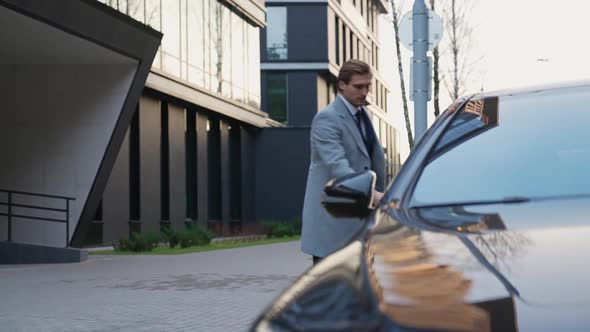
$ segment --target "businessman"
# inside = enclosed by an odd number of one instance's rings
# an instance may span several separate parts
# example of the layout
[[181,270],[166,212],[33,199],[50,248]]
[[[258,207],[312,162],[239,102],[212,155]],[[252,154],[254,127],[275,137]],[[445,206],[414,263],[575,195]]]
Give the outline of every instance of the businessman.
[[312,256],[314,265],[323,258],[349,244],[353,237],[363,226],[363,220],[359,218],[336,218],[331,216],[321,204],[321,195],[327,182],[336,177],[371,169],[376,173],[377,178],[373,204],[377,204],[383,195],[385,183],[385,169],[384,152],[367,114],[366,99],[372,80],[372,73],[368,64],[358,60],[350,60],[342,65],[337,81],[338,94],[334,101],[316,114],[312,122],[310,138],[311,144],[311,158],[306,188],[302,218],[302,251]]

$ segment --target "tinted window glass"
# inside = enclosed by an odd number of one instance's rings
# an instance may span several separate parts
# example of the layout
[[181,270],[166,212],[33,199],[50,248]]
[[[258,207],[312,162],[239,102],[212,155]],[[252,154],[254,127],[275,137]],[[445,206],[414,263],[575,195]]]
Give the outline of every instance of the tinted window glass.
[[286,7],[271,7],[266,7],[267,21],[266,33],[267,55],[268,60],[287,60],[287,11]]
[[267,112],[272,119],[281,122],[287,122],[287,73],[277,73],[273,72],[266,75],[267,81]]
[[586,129],[590,122],[589,97],[588,87],[575,89],[546,91],[469,102],[442,137],[416,185],[412,199],[412,206],[490,200],[495,200],[517,196],[534,198],[567,195],[590,194],[590,176],[587,171],[590,160],[590,130]]

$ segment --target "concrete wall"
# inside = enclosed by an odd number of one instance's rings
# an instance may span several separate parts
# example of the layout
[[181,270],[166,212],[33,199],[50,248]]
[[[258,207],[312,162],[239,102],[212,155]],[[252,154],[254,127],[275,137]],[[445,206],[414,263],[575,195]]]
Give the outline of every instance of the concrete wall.
[[[76,201],[71,204],[70,223],[70,235],[72,234],[99,168],[136,70],[135,65],[43,65],[9,64],[0,66],[0,118],[0,154],[2,158],[0,165],[0,188],[75,197]],[[13,221],[13,240],[18,242],[56,246],[65,246],[65,225],[40,221],[17,221]]]
[[258,221],[271,220],[291,220],[295,218],[300,218],[302,209],[310,157],[309,136],[309,128],[264,128],[258,135],[256,143],[256,186],[255,190],[256,198],[256,214]]
[[129,130],[128,130],[118,155],[102,198],[103,216],[103,243],[110,244],[118,240],[124,235],[128,234],[129,230],[128,222],[130,215],[130,208],[129,197],[130,192],[129,177]]

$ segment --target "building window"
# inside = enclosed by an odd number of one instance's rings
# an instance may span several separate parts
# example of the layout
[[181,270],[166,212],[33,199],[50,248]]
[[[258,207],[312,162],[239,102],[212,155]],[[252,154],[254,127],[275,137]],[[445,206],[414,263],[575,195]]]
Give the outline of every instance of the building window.
[[372,0],[368,0],[370,1],[367,1],[367,5],[366,16],[366,23],[369,28],[371,24],[370,22],[372,15],[371,17],[372,7]]
[[248,53],[247,57],[248,69],[247,78],[248,76],[248,104],[258,109],[260,108],[260,92],[261,88],[260,75],[260,37],[259,28],[249,25],[247,25],[248,47],[247,46]]
[[379,67],[379,49],[376,45],[375,47],[375,67],[378,71]]
[[336,62],[339,66],[341,64],[340,59],[340,42],[339,37],[340,39],[340,32],[339,34],[340,26],[339,19],[336,15],[335,20],[335,48],[336,52],[335,53],[336,58]]
[[379,81],[376,81],[376,83],[374,91],[375,102],[379,108],[380,106],[380,92]]
[[288,109],[287,104],[288,97],[287,92],[287,73],[274,73],[270,72],[266,74],[267,82],[267,112],[270,118],[280,122],[287,123],[287,113]]
[[376,51],[377,51],[376,47],[374,43],[371,43],[372,47],[372,52],[371,65],[374,67],[376,67]]
[[344,24],[343,27],[343,36],[342,40],[343,58],[343,63],[347,61],[349,58],[348,54],[347,41],[347,35],[348,31],[346,26]]
[[204,26],[204,11],[203,7],[204,5],[202,1],[188,1],[188,24],[187,28],[190,33],[187,34],[188,38],[187,46],[188,68],[188,81],[201,87],[204,87],[204,81],[205,77],[204,66],[205,59],[209,57],[205,55],[204,40],[205,40],[204,33],[206,29]]
[[266,30],[267,50],[267,56],[268,60],[287,60],[287,11],[286,7],[267,7],[267,26]]
[[162,31],[164,35],[162,39],[161,49],[162,55],[162,69],[167,72],[177,77],[181,77],[181,28],[179,23],[180,21],[180,1],[168,1],[163,3],[164,5],[162,11],[167,14],[162,16],[161,21],[162,27]]
[[231,51],[234,56],[231,70],[232,74],[231,81],[232,79],[232,95],[234,100],[244,101],[246,82],[245,72],[247,67],[244,63],[247,59],[247,47],[246,43],[247,39],[246,35],[245,22],[238,16],[234,13],[231,13]]
[[[156,55],[152,67],[197,86],[258,108],[260,107],[260,37],[259,28],[252,24],[237,7],[229,5],[225,1],[213,0],[98,0],[164,33],[162,44]],[[277,45],[278,59],[286,59],[287,54],[286,31],[286,7],[272,7],[267,10],[269,17],[269,24],[274,17],[271,29]]]
[[350,31],[350,44],[349,42],[350,51],[349,49],[350,58],[354,59],[355,58],[356,58],[354,50],[355,41],[355,37],[352,31]]

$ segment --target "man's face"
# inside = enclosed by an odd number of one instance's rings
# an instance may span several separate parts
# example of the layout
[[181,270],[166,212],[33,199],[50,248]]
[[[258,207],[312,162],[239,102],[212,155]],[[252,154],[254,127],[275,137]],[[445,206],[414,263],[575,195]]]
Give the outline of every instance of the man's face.
[[366,99],[371,83],[372,78],[371,74],[365,74],[361,75],[357,74],[353,74],[351,79],[349,83],[347,84],[342,81],[338,81],[340,92],[342,96],[354,106],[362,106],[366,104]]

